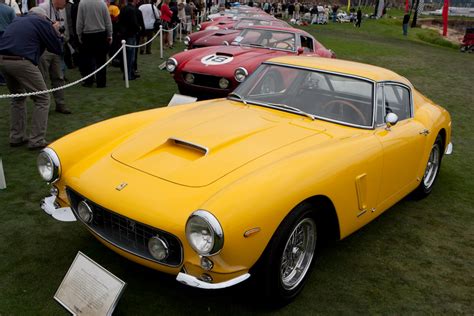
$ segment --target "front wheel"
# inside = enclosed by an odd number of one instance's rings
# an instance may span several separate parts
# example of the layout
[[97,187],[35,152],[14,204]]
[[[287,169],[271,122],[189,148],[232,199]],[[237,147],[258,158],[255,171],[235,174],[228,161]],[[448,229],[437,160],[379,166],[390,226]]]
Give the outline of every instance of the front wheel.
[[318,222],[311,204],[304,203],[297,206],[283,221],[278,228],[265,251],[263,259],[260,280],[264,289],[266,298],[273,304],[284,305],[290,301],[299,294],[308,278],[315,259],[316,248],[318,239]]
[[414,194],[416,198],[423,198],[429,195],[433,188],[439,173],[440,168],[443,155],[443,149],[444,147],[442,137],[438,135],[432,147],[425,170],[424,175],[418,187],[415,189]]

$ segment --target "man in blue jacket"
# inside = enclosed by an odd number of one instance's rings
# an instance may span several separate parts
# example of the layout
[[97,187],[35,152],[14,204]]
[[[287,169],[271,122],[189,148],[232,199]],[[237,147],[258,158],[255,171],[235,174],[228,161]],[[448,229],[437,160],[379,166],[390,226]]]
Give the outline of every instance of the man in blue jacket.
[[[46,17],[46,12],[41,8],[33,7],[28,15],[15,18],[5,31],[0,42],[0,71],[4,74],[10,94],[19,94],[47,90],[43,77],[38,67],[39,59],[45,50],[58,55],[62,53],[62,46],[59,33],[59,23],[52,23]],[[11,103],[10,146],[15,147],[27,144],[29,149],[41,149],[48,145],[45,136],[47,128],[48,115],[50,102],[48,93],[31,96],[34,102],[34,107],[31,122],[31,128],[28,136],[26,132],[27,119],[26,96],[13,97]]]

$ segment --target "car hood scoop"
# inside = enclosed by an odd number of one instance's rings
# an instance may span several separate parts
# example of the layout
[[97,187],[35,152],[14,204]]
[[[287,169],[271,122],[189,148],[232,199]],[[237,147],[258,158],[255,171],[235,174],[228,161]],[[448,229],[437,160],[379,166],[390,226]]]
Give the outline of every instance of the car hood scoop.
[[255,159],[299,140],[320,133],[316,130],[304,129],[293,124],[289,120],[261,108],[244,106],[210,102],[209,104],[186,110],[175,115],[157,121],[144,129],[117,147],[111,154],[114,159],[131,167],[152,175],[178,184],[196,187],[205,186],[213,182]]

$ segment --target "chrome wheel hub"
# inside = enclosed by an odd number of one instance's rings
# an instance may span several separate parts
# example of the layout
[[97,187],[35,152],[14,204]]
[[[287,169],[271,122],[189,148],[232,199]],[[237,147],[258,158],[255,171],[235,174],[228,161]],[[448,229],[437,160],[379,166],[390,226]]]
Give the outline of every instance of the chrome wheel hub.
[[423,183],[426,189],[429,189],[433,184],[435,180],[439,167],[441,154],[439,144],[435,143],[433,147],[429,157],[427,165],[423,179]]
[[298,286],[304,278],[311,264],[314,255],[316,244],[316,224],[314,220],[310,218],[306,218],[299,222],[290,235],[286,243],[281,260],[280,269],[280,275],[281,283],[286,290],[291,290]]

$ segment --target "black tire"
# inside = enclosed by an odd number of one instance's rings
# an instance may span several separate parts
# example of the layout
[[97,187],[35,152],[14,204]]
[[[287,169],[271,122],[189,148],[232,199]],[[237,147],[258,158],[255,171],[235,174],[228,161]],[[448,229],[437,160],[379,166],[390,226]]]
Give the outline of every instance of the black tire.
[[[316,251],[318,239],[318,222],[316,214],[312,206],[308,203],[303,203],[294,208],[282,222],[275,233],[260,260],[256,278],[259,282],[258,287],[262,289],[264,294],[266,303],[273,306],[282,306],[287,304],[299,294],[303,288],[309,276],[315,260]],[[292,242],[296,242],[296,238],[291,239],[291,237],[297,235],[298,232],[302,232],[308,242],[307,249],[296,249],[292,246]],[[299,262],[303,268],[300,272],[296,268],[292,269],[290,261],[295,262],[294,266],[298,266]],[[292,260],[288,260],[288,254],[291,254]],[[302,244],[304,244],[305,238],[303,238]],[[294,251],[288,252],[289,248]],[[283,269],[284,265],[288,269]]]
[[421,199],[427,197],[432,191],[438,176],[441,167],[441,163],[444,151],[444,145],[442,137],[439,133],[432,147],[427,163],[423,177],[420,182],[419,186],[414,190],[413,194],[416,199]]

